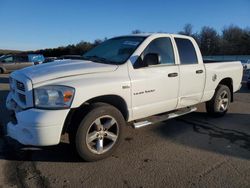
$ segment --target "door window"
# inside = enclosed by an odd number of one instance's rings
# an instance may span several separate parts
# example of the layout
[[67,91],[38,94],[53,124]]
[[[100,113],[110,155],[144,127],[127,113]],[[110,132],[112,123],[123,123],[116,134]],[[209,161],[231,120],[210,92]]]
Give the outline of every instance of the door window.
[[175,61],[173,47],[171,41],[171,39],[167,37],[161,37],[163,38],[158,38],[154,40],[149,44],[141,55],[137,60],[134,65],[134,68],[138,68],[147,66],[148,65],[144,65],[143,60],[144,56],[150,53],[158,54],[160,56],[160,60],[159,64],[171,65],[175,64]]
[[177,38],[175,38],[175,40],[178,50],[180,59],[180,63],[183,64],[198,64],[198,61],[196,52],[194,47],[192,43],[189,39]]

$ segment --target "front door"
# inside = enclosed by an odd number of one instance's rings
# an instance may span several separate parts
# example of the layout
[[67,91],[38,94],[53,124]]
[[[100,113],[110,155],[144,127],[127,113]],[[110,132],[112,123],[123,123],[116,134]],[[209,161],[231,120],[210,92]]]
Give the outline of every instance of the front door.
[[[131,80],[132,92],[131,94],[132,98],[133,118],[138,119],[161,113],[168,111],[173,110],[177,107],[177,102],[179,87],[179,69],[175,62],[174,54],[171,39],[166,37],[159,38],[152,40],[135,63],[133,69],[129,72]],[[155,65],[145,65],[143,62],[143,58],[148,54],[158,54],[160,58],[159,64]]]

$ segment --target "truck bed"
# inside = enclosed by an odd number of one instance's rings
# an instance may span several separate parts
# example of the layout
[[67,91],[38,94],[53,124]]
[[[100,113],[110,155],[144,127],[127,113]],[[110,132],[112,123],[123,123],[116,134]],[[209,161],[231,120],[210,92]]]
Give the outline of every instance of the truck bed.
[[211,61],[207,62],[204,62],[205,67],[206,71],[206,82],[205,91],[208,91],[212,89],[212,88],[216,88],[216,86],[218,83],[218,81],[220,81],[225,78],[229,78],[232,80],[233,86],[233,91],[236,92],[239,88],[241,86],[241,82],[243,73],[243,68],[240,61]]

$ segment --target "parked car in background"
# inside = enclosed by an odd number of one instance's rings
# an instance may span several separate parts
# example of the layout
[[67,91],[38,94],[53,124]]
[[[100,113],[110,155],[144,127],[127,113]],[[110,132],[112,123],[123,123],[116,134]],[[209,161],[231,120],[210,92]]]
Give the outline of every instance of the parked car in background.
[[43,55],[41,54],[28,54],[28,58],[29,62],[32,62],[36,65],[43,63],[43,62],[45,59]]
[[244,70],[250,70],[250,59],[246,60],[248,61],[242,62],[242,63]]
[[63,60],[81,60],[84,58],[80,55],[62,55],[64,56],[56,57],[46,57],[43,63],[48,63],[57,61],[58,62],[62,61]]
[[0,73],[4,73],[11,72],[15,70],[21,69],[30,66],[40,64],[44,61],[44,56],[40,54],[16,54],[14,55],[6,55],[0,58]]
[[56,58],[58,57],[46,57],[43,63],[47,63],[52,62],[58,59]]
[[68,59],[77,60],[81,60],[84,58],[80,55],[62,55],[64,56],[60,56],[60,57],[56,59],[61,60]]

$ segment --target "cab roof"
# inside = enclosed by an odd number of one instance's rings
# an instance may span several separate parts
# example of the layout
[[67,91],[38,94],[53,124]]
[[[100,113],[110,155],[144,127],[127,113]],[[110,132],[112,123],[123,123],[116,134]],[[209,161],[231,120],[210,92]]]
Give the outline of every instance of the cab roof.
[[137,33],[139,34],[134,34],[119,36],[122,37],[127,37],[131,36],[132,38],[132,36],[143,37],[155,36],[160,35],[158,36],[167,35],[171,35],[175,37],[189,37],[189,36],[178,34],[164,33]]

